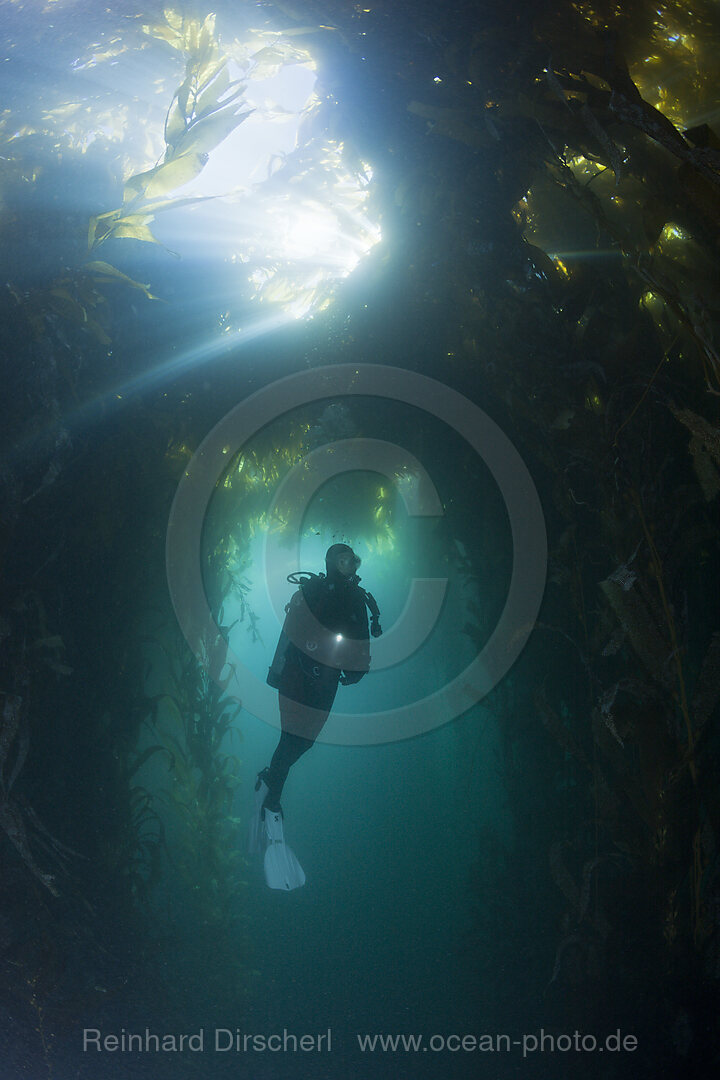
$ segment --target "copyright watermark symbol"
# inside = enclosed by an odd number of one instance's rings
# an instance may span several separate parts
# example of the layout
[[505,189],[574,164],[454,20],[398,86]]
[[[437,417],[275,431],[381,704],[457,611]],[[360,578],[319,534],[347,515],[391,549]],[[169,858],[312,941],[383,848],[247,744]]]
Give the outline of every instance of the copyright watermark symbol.
[[[519,656],[534,626],[544,591],[547,559],[547,539],[541,504],[531,476],[516,449],[498,426],[475,404],[442,383],[409,370],[370,364],[329,366],[299,373],[270,384],[233,408],[207,436],[185,470],[171,509],[166,542],[166,565],[171,598],[182,631],[198,659],[207,664],[207,642],[216,640],[219,630],[209,606],[203,584],[201,555],[203,522],[214,491],[229,462],[265,426],[296,407],[354,396],[375,397],[411,405],[441,420],[461,436],[490,471],[502,495],[510,525],[513,548],[512,575],[503,611],[487,643],[465,670],[430,695],[390,710],[357,714],[333,712],[334,722],[321,732],[318,740],[347,745],[368,745],[402,740],[437,728],[469,709],[493,688]],[[303,515],[314,493],[331,478],[353,470],[380,472],[390,484],[405,469],[418,479],[409,493],[399,488],[409,516],[442,516],[442,503],[421,462],[403,448],[389,441],[373,439],[342,439],[311,451],[286,475],[274,497],[295,508],[288,526],[299,540]],[[372,670],[389,667],[408,657],[428,636],[437,620],[448,583],[444,578],[413,579],[403,613],[381,638],[372,640]],[[226,664],[232,678],[226,690],[257,717],[279,728],[277,693],[256,677],[228,644]],[[266,535],[264,575],[277,613],[288,599],[286,574],[298,568],[287,548],[272,532]]]

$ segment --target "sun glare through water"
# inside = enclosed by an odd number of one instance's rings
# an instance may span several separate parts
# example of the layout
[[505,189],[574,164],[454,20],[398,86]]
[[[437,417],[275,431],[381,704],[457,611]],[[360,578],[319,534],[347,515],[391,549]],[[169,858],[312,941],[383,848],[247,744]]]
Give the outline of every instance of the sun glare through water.
[[117,161],[124,190],[120,209],[102,212],[91,227],[91,255],[108,261],[111,245],[127,238],[161,244],[184,259],[209,259],[216,265],[228,264],[231,280],[243,281],[248,300],[264,305],[281,320],[310,316],[328,306],[337,282],[349,275],[382,236],[368,209],[372,169],[346,153],[343,143],[325,136],[316,115],[323,105],[316,91],[316,65],[310,53],[273,30],[246,31],[236,39],[210,15],[193,21],[167,9],[160,24],[103,32],[70,63],[69,80],[17,135],[49,134],[72,153],[106,154]]

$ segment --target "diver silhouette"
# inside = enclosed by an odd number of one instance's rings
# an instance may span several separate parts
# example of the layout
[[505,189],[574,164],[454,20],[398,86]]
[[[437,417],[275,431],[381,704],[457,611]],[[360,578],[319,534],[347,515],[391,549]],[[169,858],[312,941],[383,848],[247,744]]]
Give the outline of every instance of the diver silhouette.
[[373,637],[380,636],[379,610],[374,598],[361,587],[357,571],[362,562],[348,544],[334,544],[326,551],[326,575],[303,572],[290,575],[288,580],[300,586],[286,608],[286,618],[266,681],[279,692],[281,735],[269,766],[258,773],[250,833],[250,851],[261,851],[265,842],[265,877],[270,888],[291,889],[303,884],[306,877],[284,839],[280,798],[290,769],[312,746],[327,720],[340,684],[347,685],[359,682],[370,668],[368,608],[370,612]]

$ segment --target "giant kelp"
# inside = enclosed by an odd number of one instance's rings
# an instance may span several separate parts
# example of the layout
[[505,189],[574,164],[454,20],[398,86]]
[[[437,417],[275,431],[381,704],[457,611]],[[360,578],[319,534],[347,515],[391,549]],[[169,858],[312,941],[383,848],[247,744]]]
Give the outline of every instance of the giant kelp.
[[[474,399],[488,401],[531,465],[544,497],[552,547],[544,623],[495,704],[504,743],[501,758],[514,827],[511,843],[488,838],[473,880],[476,894],[496,888],[469,937],[476,958],[530,971],[545,991],[544,1007],[595,1024],[610,1000],[672,1024],[686,1007],[697,1047],[705,1027],[691,980],[716,1002],[720,929],[718,926],[717,630],[706,600],[717,579],[717,278],[718,179],[713,114],[718,105],[709,58],[718,39],[712,6],[612,2],[494,6],[380,0],[361,8],[341,0],[293,0],[262,8],[300,45],[311,43],[320,68],[322,107],[312,121],[335,137],[342,134],[347,169],[374,164],[384,230],[391,239],[373,275],[292,342],[290,365],[390,357],[435,372]],[[154,213],[145,183],[173,179],[164,162],[145,168],[112,160],[113,188],[93,186],[93,213],[66,215],[50,260],[34,207],[19,197],[40,184],[40,172],[51,189],[64,175],[48,136],[39,128],[14,139],[3,166],[6,200],[16,208],[2,220],[10,239],[20,237],[38,280],[5,274],[14,284],[3,296],[3,346],[24,362],[22,389],[16,390],[10,433],[41,432],[32,462],[6,470],[3,548],[49,598],[51,630],[92,648],[66,596],[55,595],[52,566],[65,557],[63,532],[89,558],[98,546],[93,582],[116,620],[105,651],[121,655],[117,665],[92,652],[92,665],[112,678],[91,692],[93,717],[108,713],[107,736],[88,757],[94,768],[118,751],[120,763],[100,795],[80,772],[86,792],[78,832],[107,801],[122,801],[125,834],[112,837],[115,871],[131,865],[132,837],[156,836],[137,779],[128,774],[136,762],[141,712],[121,686],[142,684],[142,668],[125,661],[134,597],[109,584],[102,559],[137,597],[149,589],[138,569],[149,551],[157,554],[173,485],[208,426],[224,411],[228,394],[251,393],[268,357],[251,352],[247,377],[241,365],[199,394],[200,376],[152,397],[116,423],[114,439],[84,433],[79,442],[63,418],[78,403],[95,394],[106,371],[133,373],[132,341],[150,326],[131,301],[145,302],[110,267],[125,240],[103,231],[129,212]],[[173,760],[167,786],[189,807],[224,755],[221,700],[204,694],[200,673],[178,667],[180,708],[166,728],[179,745],[151,758],[156,769]],[[237,460],[219,502],[237,500],[246,510],[236,536],[223,521],[207,540],[216,611],[229,590],[243,586],[253,529],[263,529],[262,502],[279,477],[269,448]],[[234,771],[225,761],[215,801],[208,781],[199,813],[217,851],[218,838],[233,832],[225,814]],[[174,102],[167,123],[176,141],[152,146],[146,165],[169,153],[168,163],[200,118],[170,87],[166,100]],[[56,492],[83,490],[94,509],[88,530],[69,524]],[[17,558],[40,522],[53,539],[35,562]],[[314,444],[299,425],[286,439],[285,470]],[[203,857],[190,839],[182,857],[191,882]],[[104,243],[87,268],[88,216]],[[474,511],[465,514],[463,538],[473,560]],[[105,476],[118,476],[118,459],[133,463],[109,493]],[[170,317],[152,325],[182,344]],[[41,767],[31,755],[12,789]],[[208,912],[216,905],[209,883],[201,897]],[[121,206],[123,180],[139,175]],[[162,296],[162,273],[145,287]],[[136,864],[144,882],[152,863]]]
[[231,80],[228,71],[228,56],[222,53],[215,31],[215,17],[209,14],[201,23],[168,9],[163,23],[144,27],[148,34],[160,38],[181,54],[185,63],[185,79],[173,96],[164,125],[165,150],[162,160],[151,169],[135,173],[125,180],[122,207],[94,216],[89,224],[88,245],[91,252],[109,239],[132,239],[156,243],[156,239],[149,227],[156,214],[198,201],[172,197],[172,193],[197,177],[207,163],[210,152],[250,115],[251,110],[238,111],[246,85],[238,80]]
[[[718,369],[717,245],[719,169],[711,118],[719,103],[710,58],[719,33],[711,6],[546,4],[481,21],[461,40],[464,11],[437,13],[415,4],[414,38],[407,37],[397,53],[407,58],[418,36],[426,42],[402,69],[408,113],[424,125],[427,154],[392,160],[396,203],[407,224],[410,271],[404,295],[425,303],[444,297],[447,376],[473,391],[489,384],[507,406],[508,423],[544,481],[551,528],[551,581],[539,641],[573,641],[563,680],[535,673],[546,687],[529,694],[520,674],[512,680],[511,704],[502,714],[511,805],[526,805],[528,776],[551,766],[534,726],[538,718],[559,750],[553,781],[564,805],[577,805],[575,825],[531,788],[564,837],[550,845],[549,872],[566,904],[561,942],[548,978],[554,1000],[573,987],[610,986],[629,1006],[638,983],[622,957],[630,941],[645,975],[672,968],[681,986],[689,971],[715,970],[718,932],[714,913],[719,819],[711,783],[717,749],[707,688],[717,646],[702,579],[716,580],[717,529],[710,509],[717,496],[716,462]],[[339,26],[349,47],[366,56],[382,34],[397,45],[399,27],[387,5],[378,2],[343,18],[342,6],[330,2],[306,7]],[[517,858],[548,841],[546,827],[520,819]],[[649,913],[645,926],[623,919],[628,902]],[[661,1009],[678,1009],[669,985]],[[387,136],[391,156],[399,139],[397,127]]]
[[171,653],[161,647],[165,660],[161,677],[168,687],[157,699],[159,710],[153,732],[167,754],[168,772],[161,799],[170,812],[169,823],[174,840],[171,849],[171,860],[183,877],[202,925],[219,932],[236,926],[242,919],[241,897],[243,865],[233,811],[233,804],[238,782],[237,774],[238,762],[230,747],[231,736],[239,737],[238,729],[232,725],[242,706],[225,695],[223,677],[224,659],[227,647],[221,634],[216,642],[206,642],[202,665],[182,642],[176,639]]

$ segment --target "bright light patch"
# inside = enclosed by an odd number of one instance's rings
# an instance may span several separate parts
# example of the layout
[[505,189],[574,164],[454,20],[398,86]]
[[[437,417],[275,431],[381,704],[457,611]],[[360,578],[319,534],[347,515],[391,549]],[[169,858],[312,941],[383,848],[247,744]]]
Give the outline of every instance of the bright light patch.
[[[273,305],[272,316],[281,320],[307,316],[328,306],[337,282],[348,276],[382,236],[367,210],[371,169],[347,153],[341,143],[310,132],[305,121],[319,109],[313,56],[277,31],[247,31],[244,39],[232,39],[226,27],[216,31],[213,15],[200,24],[169,9],[159,24],[133,24],[104,34],[71,64],[70,76],[78,90],[72,98],[59,97],[24,134],[50,134],[71,151],[85,153],[90,149],[114,156],[125,191],[121,204],[134,212],[133,230],[116,228],[112,237],[159,242],[186,259],[201,258],[246,268],[245,286],[233,271],[238,290],[250,289],[250,299]],[[171,114],[188,102],[188,85],[194,109],[214,109],[220,119],[236,108],[242,120],[206,148],[201,141],[217,119],[201,110],[174,124],[172,137],[167,136]],[[127,185],[149,171],[164,169],[156,191],[149,187],[135,209]],[[182,124],[195,124],[200,142],[178,152],[178,139],[186,136]],[[206,66],[206,91],[190,86],[198,56]],[[198,174],[181,176],[183,162],[192,161],[194,150],[203,163]],[[107,258],[102,231],[94,233],[97,257]],[[225,318],[220,332],[225,335],[240,330]],[[166,177],[177,175],[176,188],[170,189]],[[108,228],[109,205],[99,228]],[[151,205],[153,195],[161,196],[162,206]]]
[[247,191],[251,185],[261,183],[281,167],[283,160],[297,148],[300,123],[319,104],[313,90],[316,79],[312,64],[288,64],[272,77],[255,80],[249,79],[236,62],[230,61],[227,67],[231,81],[245,79],[247,86],[242,103],[255,111],[211,152],[209,159],[199,176],[177,191],[185,196],[225,197],[237,191]]
[[[351,171],[344,162],[344,144],[317,137],[303,144],[302,123],[320,104],[314,92],[314,66],[308,54],[306,63],[297,63],[297,51],[293,61],[268,77],[253,79],[253,66],[243,76],[248,86],[243,100],[256,110],[214,150],[201,174],[181,190],[182,197],[211,196],[214,202],[195,211],[210,227],[204,228],[200,243],[231,263],[246,263],[253,299],[278,307],[287,318],[300,319],[327,308],[336,283],[349,275],[382,236],[379,227],[367,216],[366,205],[373,171],[364,163],[355,163]],[[176,223],[167,243],[184,253],[183,222],[192,220],[192,212]],[[303,156],[301,166],[292,155],[296,150]],[[198,242],[189,230],[190,248]]]
[[686,240],[690,238],[690,234],[685,231],[680,227],[674,224],[670,223],[665,225],[662,231],[662,239],[666,241],[675,240]]
[[369,218],[366,206],[373,171],[363,163],[361,172],[350,172],[343,164],[343,145],[326,141],[316,152],[316,162],[297,185],[304,191],[311,189],[314,198],[295,193],[292,175],[288,183],[266,195],[260,185],[249,199],[254,211],[252,237],[238,218],[238,246],[234,254],[235,261],[248,261],[256,266],[249,277],[255,288],[255,298],[281,305],[292,318],[299,318],[328,307],[334,284],[350,274],[381,237],[380,227]]
[[282,227],[282,247],[288,259],[313,259],[326,252],[333,247],[338,236],[337,221],[329,210],[319,206],[315,209],[303,210],[287,218]]

